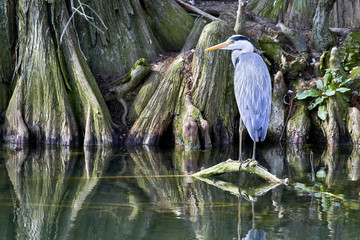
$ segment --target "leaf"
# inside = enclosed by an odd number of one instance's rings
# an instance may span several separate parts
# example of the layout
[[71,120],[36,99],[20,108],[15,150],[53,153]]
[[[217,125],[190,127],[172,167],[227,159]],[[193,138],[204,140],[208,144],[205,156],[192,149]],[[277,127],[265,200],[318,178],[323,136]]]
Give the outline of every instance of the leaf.
[[335,95],[335,91],[331,89],[329,89],[323,93],[327,96],[331,96]]
[[344,93],[347,92],[351,90],[350,88],[348,88],[342,87],[335,90],[338,92]]
[[327,72],[324,76],[324,84],[322,85],[327,86],[331,79],[331,73]]
[[317,89],[322,90],[323,90],[324,86],[322,81],[321,80],[317,80],[316,85],[317,83]]
[[326,97],[322,96],[317,98],[316,98],[314,103],[309,106],[308,109],[311,110],[315,108],[317,106],[324,102],[325,98]]
[[298,92],[295,97],[299,100],[302,100],[307,98],[308,97],[318,97],[320,95],[318,91],[314,89],[310,89],[312,90],[306,90],[303,92]]
[[317,111],[318,116],[321,120],[325,120],[327,118],[327,114],[328,114],[326,110],[326,105],[321,105],[318,109],[318,113]]
[[343,99],[347,102],[351,101],[350,100],[346,95],[342,94],[341,94]]
[[343,82],[339,84],[340,87],[345,86],[343,85],[347,84],[351,85],[353,83],[353,79],[349,78],[347,79]]

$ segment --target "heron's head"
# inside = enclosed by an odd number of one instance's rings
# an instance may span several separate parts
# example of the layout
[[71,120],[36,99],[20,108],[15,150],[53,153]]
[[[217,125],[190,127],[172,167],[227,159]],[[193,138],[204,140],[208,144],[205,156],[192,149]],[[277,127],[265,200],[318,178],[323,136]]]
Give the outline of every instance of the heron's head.
[[253,43],[250,40],[250,39],[242,35],[234,35],[232,36],[224,42],[206,49],[205,50],[205,51],[209,51],[218,49],[229,50],[239,50],[244,53],[247,52],[254,52],[255,47]]

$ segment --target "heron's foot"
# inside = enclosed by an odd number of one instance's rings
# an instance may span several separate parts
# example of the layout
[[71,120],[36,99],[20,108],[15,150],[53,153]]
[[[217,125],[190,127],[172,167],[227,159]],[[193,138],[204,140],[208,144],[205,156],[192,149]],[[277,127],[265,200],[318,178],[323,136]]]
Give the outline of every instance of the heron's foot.
[[241,169],[243,164],[246,164],[244,165],[245,167],[245,168],[249,166],[249,164],[254,160],[250,159],[248,159],[244,161],[240,161],[239,172]]

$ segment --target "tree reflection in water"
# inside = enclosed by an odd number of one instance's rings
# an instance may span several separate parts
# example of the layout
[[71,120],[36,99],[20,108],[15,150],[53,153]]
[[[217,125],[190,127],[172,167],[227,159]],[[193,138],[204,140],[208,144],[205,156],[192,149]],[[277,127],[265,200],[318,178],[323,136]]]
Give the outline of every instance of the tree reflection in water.
[[[259,162],[280,178],[288,177],[297,185],[283,186],[269,184],[250,174],[232,173],[201,181],[189,176],[193,173],[237,155],[232,148],[205,150],[176,150],[166,151],[147,147],[130,149],[126,153],[109,149],[87,148],[78,152],[67,148],[60,149],[12,150],[0,151],[0,172],[1,182],[0,231],[6,233],[6,239],[186,239],[307,239],[310,235],[317,239],[357,239],[360,233],[358,228],[360,205],[359,200],[360,154],[359,149],[340,148],[312,149],[305,146],[292,145],[282,148],[280,146],[268,147],[259,151]],[[313,152],[313,164],[310,164],[310,152]]]

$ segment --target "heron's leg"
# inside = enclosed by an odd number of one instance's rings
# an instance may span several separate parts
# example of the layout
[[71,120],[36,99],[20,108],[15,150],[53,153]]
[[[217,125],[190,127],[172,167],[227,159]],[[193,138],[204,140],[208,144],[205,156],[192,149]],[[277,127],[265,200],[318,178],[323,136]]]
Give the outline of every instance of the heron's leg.
[[243,128],[241,127],[239,127],[239,161],[242,162],[241,154],[242,148],[242,136]]
[[252,160],[255,160],[255,153],[256,147],[256,143],[254,140],[253,149],[253,155]]

